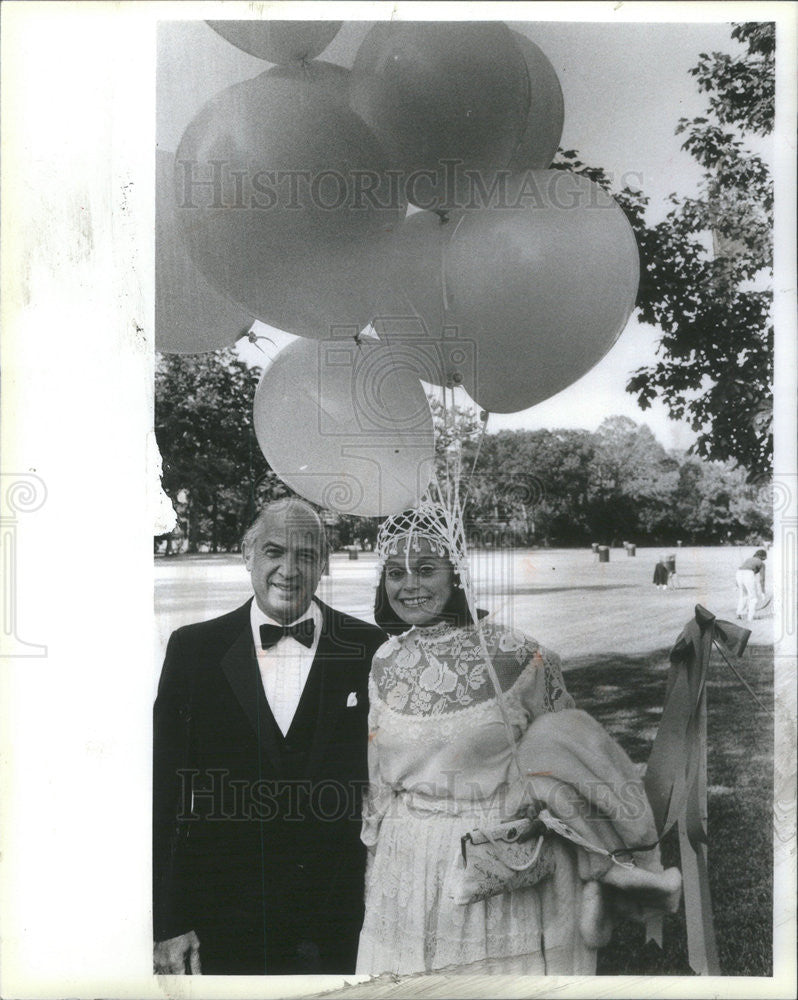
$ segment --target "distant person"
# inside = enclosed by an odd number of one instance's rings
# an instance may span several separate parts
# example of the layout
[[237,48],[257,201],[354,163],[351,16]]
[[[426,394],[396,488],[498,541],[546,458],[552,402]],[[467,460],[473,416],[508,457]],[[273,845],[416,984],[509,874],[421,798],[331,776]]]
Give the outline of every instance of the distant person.
[[654,570],[653,583],[659,589],[663,590],[667,589],[669,578],[669,572],[665,557],[664,555],[660,555]]
[[742,563],[736,573],[736,583],[738,598],[736,617],[741,620],[747,606],[747,620],[753,622],[759,601],[764,600],[766,551],[760,548]]
[[285,499],[267,505],[243,538],[242,552],[255,594],[243,606],[221,617],[179,629],[170,637],[155,705],[154,748],[154,972],[164,974],[296,974],[353,972],[362,917],[366,851],[359,838],[362,789],[368,778],[367,684],[372,655],[387,637],[380,629],[334,610],[313,597],[329,554],[323,524],[314,509],[301,500]]
[[679,580],[676,569],[676,554],[669,554],[666,560],[666,567],[668,571],[668,586],[672,589],[679,589]]

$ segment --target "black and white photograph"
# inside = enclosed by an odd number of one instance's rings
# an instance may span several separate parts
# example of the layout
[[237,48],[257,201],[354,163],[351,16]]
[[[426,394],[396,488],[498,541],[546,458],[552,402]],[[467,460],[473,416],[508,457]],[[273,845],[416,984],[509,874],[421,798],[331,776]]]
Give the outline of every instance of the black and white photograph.
[[23,3],[2,5],[2,47],[3,729],[0,991],[5,997],[282,997],[793,996],[796,986],[795,767],[798,505],[796,450],[796,13],[792,4]]

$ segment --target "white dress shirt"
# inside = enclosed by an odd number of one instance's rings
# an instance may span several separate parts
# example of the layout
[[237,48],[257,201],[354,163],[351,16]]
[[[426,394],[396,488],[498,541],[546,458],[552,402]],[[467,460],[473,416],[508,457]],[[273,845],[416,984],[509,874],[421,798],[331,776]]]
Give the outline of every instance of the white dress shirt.
[[[268,616],[257,606],[257,600],[252,600],[250,617],[252,634],[264,691],[275,720],[284,736],[288,731],[297,709],[317,648],[322,626],[322,613],[317,604],[312,602],[310,608],[291,623],[279,623]],[[311,617],[315,625],[313,641],[309,649],[293,637],[283,637],[271,648],[264,650],[261,645],[260,626],[264,624],[280,626],[284,624],[290,625]]]

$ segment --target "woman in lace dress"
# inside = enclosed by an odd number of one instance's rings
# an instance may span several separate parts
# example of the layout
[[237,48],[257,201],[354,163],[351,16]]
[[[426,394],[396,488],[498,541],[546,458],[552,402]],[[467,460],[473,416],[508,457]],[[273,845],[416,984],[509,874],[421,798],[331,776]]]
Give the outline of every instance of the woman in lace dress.
[[[576,712],[566,690],[557,656],[523,633],[487,619],[475,625],[462,586],[464,554],[434,515],[421,510],[390,518],[381,528],[377,547],[383,566],[375,604],[375,620],[393,636],[375,655],[370,680],[370,789],[364,804],[363,839],[370,851],[366,882],[366,911],[358,955],[357,972],[404,974],[452,969],[513,974],[593,974],[597,946],[606,941],[610,927],[596,883],[613,865],[604,858],[588,857],[555,837],[545,845],[554,855],[555,871],[537,885],[464,905],[451,899],[455,863],[462,835],[473,827],[523,812],[506,722],[523,748],[526,734],[535,734],[524,757],[534,781],[553,782],[546,767],[536,779],[535,760],[559,767],[558,746],[575,740],[577,769],[587,767],[592,778],[593,760],[601,757],[600,775],[609,767],[620,770],[620,782],[640,783],[637,770],[605,733],[582,712]],[[565,711],[573,723],[549,729],[532,723]],[[504,718],[486,665],[482,638],[503,694]],[[648,867],[661,872],[657,856]],[[642,833],[655,838],[650,822]],[[640,824],[628,836],[641,835]]]

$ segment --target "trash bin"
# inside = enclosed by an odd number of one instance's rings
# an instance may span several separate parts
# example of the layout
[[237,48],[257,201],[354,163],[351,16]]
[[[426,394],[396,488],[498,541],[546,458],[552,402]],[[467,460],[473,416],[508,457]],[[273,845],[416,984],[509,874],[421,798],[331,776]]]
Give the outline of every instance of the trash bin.
[[632,557],[636,557],[636,545],[630,543],[627,547],[627,556]]
[[358,550],[356,546],[348,546],[348,557],[350,561],[358,559]]
[[599,550],[599,544],[597,543],[592,543],[591,545],[591,549],[594,554],[597,554]]
[[610,551],[608,546],[598,546],[598,552],[599,562],[601,563],[610,562]]

